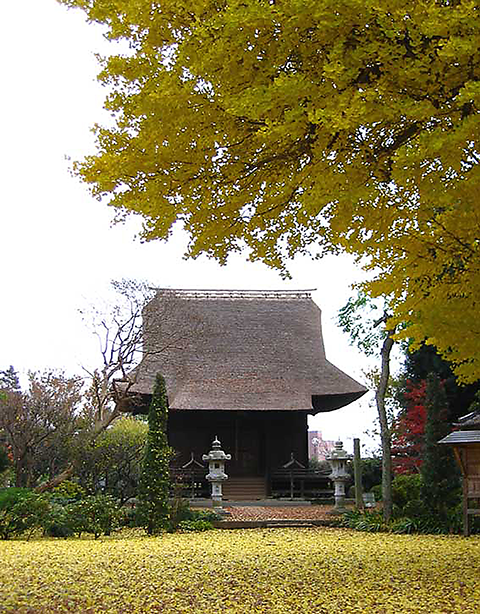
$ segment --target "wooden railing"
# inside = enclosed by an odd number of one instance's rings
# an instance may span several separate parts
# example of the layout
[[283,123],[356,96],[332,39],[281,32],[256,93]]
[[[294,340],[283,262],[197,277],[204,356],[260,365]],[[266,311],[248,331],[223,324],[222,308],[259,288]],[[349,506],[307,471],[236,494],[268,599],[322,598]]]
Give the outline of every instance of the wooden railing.
[[313,470],[306,467],[301,463],[295,459],[293,453],[289,461],[271,473],[270,478],[270,493],[272,497],[279,498],[289,498],[292,500],[296,498],[307,499],[324,499],[333,497],[333,487],[327,473]]
[[178,465],[172,464],[170,468],[171,479],[175,489],[181,488],[182,496],[190,499],[201,498],[210,498],[210,487],[209,483],[206,479],[206,475],[208,471],[208,467],[195,459],[192,451],[190,460],[183,465]]

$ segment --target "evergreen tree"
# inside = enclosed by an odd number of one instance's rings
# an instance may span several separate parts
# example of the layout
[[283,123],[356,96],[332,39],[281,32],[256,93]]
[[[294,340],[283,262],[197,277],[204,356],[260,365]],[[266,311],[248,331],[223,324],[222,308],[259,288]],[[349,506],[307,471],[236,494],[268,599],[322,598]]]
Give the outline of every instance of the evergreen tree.
[[432,513],[446,519],[448,509],[457,503],[459,492],[459,473],[451,449],[446,446],[440,446],[437,442],[450,432],[450,426],[447,420],[448,404],[444,388],[437,374],[431,374],[427,377],[426,396],[427,417],[425,427],[425,440],[421,473],[423,479],[422,490],[422,499],[426,508]]
[[170,483],[169,474],[169,463],[172,456],[172,449],[168,446],[167,433],[168,405],[165,381],[162,375],[158,374],[156,380],[148,416],[149,428],[139,487],[139,519],[150,535],[157,533],[168,524],[169,516],[169,507],[168,503]]
[[[437,352],[434,347],[427,345],[422,345],[420,348],[412,352],[407,350],[404,366],[404,374],[405,382],[410,381],[412,385],[421,384],[427,377],[431,373],[436,373],[441,380],[444,388],[448,404],[448,420],[455,423],[459,418],[471,411],[470,406],[474,401],[476,393],[480,391],[480,380],[466,385],[460,384],[452,369],[452,365],[441,357]],[[401,398],[399,403],[403,404]]]
[[[429,375],[435,375],[440,379],[446,402],[446,407],[443,418],[450,426],[462,416],[472,411],[471,406],[476,394],[480,389],[480,381],[465,385],[460,384],[452,369],[451,365],[440,356],[433,347],[424,344],[414,351],[406,350],[403,372],[399,378],[399,384],[396,394],[397,401],[400,408],[393,425],[392,451],[394,470],[395,474],[406,474],[418,471],[423,461],[425,434],[425,426],[427,410],[426,405],[426,397],[427,379]],[[447,430],[445,434],[451,431]]]

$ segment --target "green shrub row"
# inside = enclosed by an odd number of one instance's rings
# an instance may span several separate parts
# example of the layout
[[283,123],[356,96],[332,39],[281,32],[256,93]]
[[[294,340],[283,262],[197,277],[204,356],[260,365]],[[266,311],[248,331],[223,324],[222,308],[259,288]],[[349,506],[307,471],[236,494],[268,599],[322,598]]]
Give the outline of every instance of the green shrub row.
[[[388,522],[385,522],[381,511],[366,511],[352,510],[343,515],[341,522],[342,526],[365,532],[387,532],[399,534],[409,534],[413,533],[430,534],[440,534],[461,533],[462,529],[462,515],[461,506],[457,506],[451,513],[446,520],[427,514],[410,517],[403,516],[394,518]],[[480,532],[480,528],[479,523],[473,523],[472,532]]]
[[[67,538],[73,536],[80,536],[84,533],[93,534],[96,539],[102,535],[107,535],[125,526],[135,526],[145,528],[135,508],[120,507],[111,496],[102,494],[86,495],[83,490],[75,487],[71,483],[64,485],[47,494],[39,494],[29,489],[21,488],[10,488],[0,489],[0,538],[4,540],[22,535],[29,539],[33,533],[40,531],[46,536]],[[167,531],[203,531],[214,528],[212,522],[220,518],[213,512],[205,510],[191,510],[186,501],[175,501],[170,507],[168,519],[164,526]]]
[[[383,518],[382,513],[378,511],[352,511],[345,514],[342,520],[342,525],[362,531],[376,532],[381,531],[397,533],[422,533],[431,534],[460,533],[462,529],[462,514],[461,491],[451,492],[449,496],[449,508],[445,505],[440,509],[433,507],[425,497],[424,485],[421,474],[417,474],[397,476],[392,483],[392,520],[386,523]],[[371,489],[375,494],[376,500],[381,500],[381,486],[376,486]],[[478,523],[474,523],[473,531],[475,531]]]
[[57,537],[67,537],[84,533],[92,533],[96,539],[101,535],[106,535],[123,526],[123,511],[118,506],[113,498],[107,495],[90,495],[78,500],[66,500],[53,494],[38,494],[31,490],[22,488],[7,488],[0,491],[0,537],[5,540],[15,536],[26,535],[28,539],[35,531],[42,530],[45,535]]

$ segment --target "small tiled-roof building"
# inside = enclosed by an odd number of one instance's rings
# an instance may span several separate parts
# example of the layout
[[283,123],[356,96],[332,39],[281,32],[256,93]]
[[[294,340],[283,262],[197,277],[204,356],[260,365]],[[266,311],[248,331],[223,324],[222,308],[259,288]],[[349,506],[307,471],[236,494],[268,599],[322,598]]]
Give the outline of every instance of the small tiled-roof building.
[[362,396],[367,389],[326,360],[321,327],[321,313],[308,291],[216,291],[160,290],[144,311],[144,357],[134,373],[134,383],[130,387],[131,401],[126,409],[146,412],[157,372],[165,376],[169,405],[169,441],[178,452],[178,463],[187,462],[193,454],[198,459],[209,449],[214,436],[218,436],[224,449],[233,455],[227,470],[231,478],[251,476],[263,480],[267,489],[269,473],[288,461],[292,452],[300,462],[308,463],[307,416],[339,409]]
[[452,446],[457,461],[461,469],[463,485],[463,512],[464,534],[468,536],[470,533],[470,517],[474,515],[480,515],[480,410],[476,410],[460,418],[457,424],[453,425],[457,429],[442,439],[437,443]]

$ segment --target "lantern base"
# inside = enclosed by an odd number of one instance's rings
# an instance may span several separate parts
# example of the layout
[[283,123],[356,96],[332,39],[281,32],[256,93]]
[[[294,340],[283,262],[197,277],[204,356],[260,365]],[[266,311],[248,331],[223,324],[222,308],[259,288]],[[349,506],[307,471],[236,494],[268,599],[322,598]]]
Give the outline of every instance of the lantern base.
[[336,505],[333,509],[326,512],[326,514],[331,515],[337,515],[337,516],[345,514],[348,510],[344,505]]
[[224,516],[229,516],[232,514],[231,513],[223,508],[222,503],[223,503],[221,499],[218,499],[212,498],[212,507],[214,512],[219,515]]

